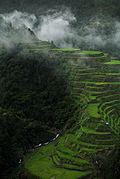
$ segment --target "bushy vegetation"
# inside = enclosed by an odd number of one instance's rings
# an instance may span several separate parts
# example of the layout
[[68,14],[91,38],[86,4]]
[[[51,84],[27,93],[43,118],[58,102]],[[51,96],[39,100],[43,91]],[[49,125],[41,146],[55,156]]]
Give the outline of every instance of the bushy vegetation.
[[0,173],[4,173],[4,169],[8,169],[10,166],[14,166],[19,160],[26,153],[37,144],[48,141],[55,137],[56,133],[63,128],[66,121],[72,116],[73,110],[73,104],[72,99],[69,92],[69,86],[66,72],[59,60],[54,59],[49,56],[43,56],[43,54],[35,56],[27,56],[19,55],[13,53],[9,54],[3,54],[0,58],[0,99],[1,97],[0,104],[0,124],[1,122],[0,129]]

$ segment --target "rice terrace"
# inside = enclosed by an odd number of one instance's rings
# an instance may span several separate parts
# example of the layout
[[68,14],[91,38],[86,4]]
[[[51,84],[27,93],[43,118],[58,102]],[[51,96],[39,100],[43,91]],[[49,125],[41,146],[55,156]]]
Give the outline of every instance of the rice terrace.
[[119,71],[120,63],[119,59],[117,59],[105,53],[97,51],[82,51],[79,49],[64,49],[54,48],[54,45],[47,42],[37,41],[32,44],[26,44],[22,53],[26,53],[28,55],[38,55],[43,51],[55,58],[60,58],[62,62],[65,67],[65,73],[69,74],[68,77],[71,91],[71,95],[77,107],[72,118],[67,121],[68,125],[65,126],[64,133],[59,136],[56,140],[45,146],[43,146],[37,149],[32,153],[27,156],[24,161],[24,169],[27,173],[35,178],[39,178],[48,179],[46,178],[55,179],[68,178],[72,179],[79,178],[86,178],[96,179],[104,177],[106,175],[110,174],[110,167],[109,162],[112,166],[111,157],[116,156],[115,149],[119,143],[120,123],[120,118],[119,114],[120,106],[120,101],[119,99],[120,95],[119,91],[120,87],[120,73]]

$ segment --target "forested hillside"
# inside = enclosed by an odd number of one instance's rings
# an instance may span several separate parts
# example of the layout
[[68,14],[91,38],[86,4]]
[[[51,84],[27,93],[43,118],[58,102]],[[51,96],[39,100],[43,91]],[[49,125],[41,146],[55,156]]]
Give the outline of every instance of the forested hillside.
[[0,174],[4,176],[7,175],[7,169],[8,173],[10,168],[16,166],[21,158],[31,149],[36,145],[42,142],[46,142],[51,139],[55,137],[59,130],[62,131],[63,126],[73,113],[74,109],[74,105],[69,90],[68,75],[65,70],[65,66],[61,63],[59,58],[55,59],[55,58],[48,55],[46,57],[44,50],[38,54],[35,53],[40,47],[41,49],[54,46],[50,43],[37,41],[33,44],[23,45],[17,47],[17,52],[13,50],[7,53],[4,50],[1,54],[0,59],[0,94],[1,98],[0,103],[0,145]]

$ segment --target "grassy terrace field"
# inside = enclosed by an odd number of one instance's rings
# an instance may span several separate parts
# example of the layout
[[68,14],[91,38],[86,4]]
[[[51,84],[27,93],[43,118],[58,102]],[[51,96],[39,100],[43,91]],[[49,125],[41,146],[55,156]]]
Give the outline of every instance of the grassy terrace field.
[[102,178],[102,174],[106,175],[106,171],[104,171],[107,159],[109,161],[110,157],[116,146],[116,142],[119,136],[120,116],[119,112],[120,110],[120,74],[118,69],[120,69],[120,61],[109,57],[109,55],[101,52],[93,51],[82,51],[79,49],[62,49],[54,48],[54,45],[50,45],[49,43],[40,41],[42,42],[31,44],[27,44],[24,50],[28,55],[31,51],[34,55],[42,52],[47,51],[49,55],[56,57],[60,55],[62,61],[66,67],[69,74],[69,79],[71,86],[71,94],[74,100],[78,107],[72,119],[68,121],[70,127],[64,135],[60,137],[56,141],[37,150],[32,153],[25,159],[24,164],[25,168],[29,174],[33,177],[37,177],[43,179],[76,179],[80,178],[91,179],[97,179]]

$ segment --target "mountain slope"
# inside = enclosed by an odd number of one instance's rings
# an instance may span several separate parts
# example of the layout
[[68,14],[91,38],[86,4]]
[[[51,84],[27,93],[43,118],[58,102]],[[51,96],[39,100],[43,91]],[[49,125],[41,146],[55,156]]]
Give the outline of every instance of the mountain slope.
[[[58,131],[62,131],[62,127],[66,122],[73,114],[74,109],[73,100],[70,95],[68,81],[68,76],[62,64],[59,60],[47,54],[46,48],[52,48],[56,47],[52,44],[45,42],[36,41],[32,44],[22,44],[16,45],[16,48],[9,51],[0,49],[0,96],[0,113],[1,117],[0,119],[1,123],[0,130],[0,142],[1,140],[0,149],[0,178],[5,177],[11,168],[16,166],[18,163],[30,149],[37,145],[41,142],[46,142],[51,139],[55,137]],[[38,48],[41,49],[38,54]]]
[[[93,51],[82,51],[79,49],[68,49],[46,48],[49,52],[51,54],[57,58],[59,57],[66,67],[66,69],[69,74],[69,81],[71,88],[71,95],[75,102],[77,106],[76,110],[74,113],[73,117],[69,119],[64,129],[64,134],[55,142],[41,148],[36,151],[27,158],[24,163],[25,168],[31,176],[39,177],[44,179],[51,178],[57,178],[55,179],[64,178],[69,178],[73,179],[82,178],[112,178],[116,172],[118,165],[112,172],[109,167],[113,167],[114,160],[114,156],[115,152],[119,146],[119,112],[120,106],[119,99],[120,95],[119,90],[120,86],[120,79],[119,68],[120,62],[113,59],[108,56],[108,55],[101,52]],[[35,48],[33,52],[40,53],[39,47],[36,51]],[[108,165],[109,161],[111,161],[111,166]]]

